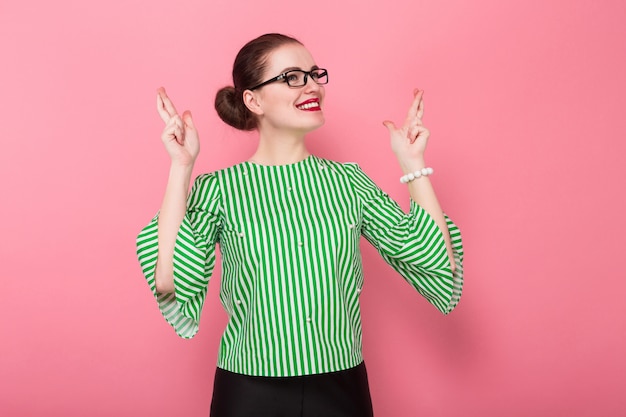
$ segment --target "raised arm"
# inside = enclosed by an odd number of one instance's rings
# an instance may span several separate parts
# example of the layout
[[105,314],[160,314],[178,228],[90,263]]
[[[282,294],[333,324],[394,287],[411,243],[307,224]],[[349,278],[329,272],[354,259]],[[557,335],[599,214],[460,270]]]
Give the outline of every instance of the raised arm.
[[[403,125],[399,128],[390,120],[382,122],[389,130],[392,149],[396,156],[402,170],[405,174],[412,173],[426,167],[424,155],[430,133],[428,129],[423,126],[422,119],[424,113],[423,90],[414,89],[414,99],[410,107]],[[455,265],[450,236],[446,221],[431,182],[426,175],[407,183],[410,195],[413,200],[432,216],[442,233],[444,237],[452,270],[454,271]]]
[[199,142],[198,133],[193,123],[191,113],[186,111],[180,116],[163,88],[158,88],[157,93],[157,111],[165,123],[161,138],[171,159],[170,170],[167,184],[158,219],[158,256],[155,273],[155,282],[157,291],[161,293],[174,292],[173,265],[173,253],[177,234],[186,211],[186,201],[194,163],[199,152]]

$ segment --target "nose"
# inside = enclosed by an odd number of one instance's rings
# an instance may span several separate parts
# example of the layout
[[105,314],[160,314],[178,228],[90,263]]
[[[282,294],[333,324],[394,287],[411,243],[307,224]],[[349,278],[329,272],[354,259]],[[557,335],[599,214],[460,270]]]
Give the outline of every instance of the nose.
[[323,87],[315,82],[311,76],[309,74],[306,79],[305,90],[308,92],[315,92],[319,91]]

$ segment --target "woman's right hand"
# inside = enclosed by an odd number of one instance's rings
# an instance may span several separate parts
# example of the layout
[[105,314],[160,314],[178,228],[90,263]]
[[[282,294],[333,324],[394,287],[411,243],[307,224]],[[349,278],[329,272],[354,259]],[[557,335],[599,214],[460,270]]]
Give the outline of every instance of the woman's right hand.
[[195,160],[199,153],[200,147],[198,133],[194,125],[190,111],[185,111],[182,116],[179,116],[173,104],[167,95],[164,88],[160,87],[157,91],[157,110],[165,125],[161,137],[166,149],[172,160],[172,162],[183,166],[193,166]]

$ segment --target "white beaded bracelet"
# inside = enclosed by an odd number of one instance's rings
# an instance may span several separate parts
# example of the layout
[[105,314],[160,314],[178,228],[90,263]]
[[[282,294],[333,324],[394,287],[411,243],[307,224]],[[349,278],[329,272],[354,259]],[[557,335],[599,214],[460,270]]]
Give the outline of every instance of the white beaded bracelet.
[[427,176],[432,175],[434,171],[433,168],[427,167],[426,167],[411,173],[409,173],[405,175],[400,178],[400,182],[404,184],[410,182],[423,176]]

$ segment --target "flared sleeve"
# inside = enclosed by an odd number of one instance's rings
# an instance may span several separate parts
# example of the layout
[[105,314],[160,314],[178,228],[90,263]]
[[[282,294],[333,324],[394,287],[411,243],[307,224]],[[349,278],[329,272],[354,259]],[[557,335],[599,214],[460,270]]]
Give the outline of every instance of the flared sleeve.
[[459,228],[445,215],[454,255],[455,269],[453,274],[443,234],[434,220],[425,210],[411,199],[409,214],[404,213],[397,203],[386,194],[355,164],[346,164],[349,171],[352,185],[362,206],[362,234],[378,251],[386,262],[435,307],[444,314],[451,312],[459,302],[463,284],[463,247]]
[[202,307],[206,296],[209,281],[216,262],[215,246],[218,241],[221,228],[220,201],[220,192],[216,174],[204,174],[197,177],[188,198],[186,212],[179,229],[175,244],[173,258],[173,271],[175,292],[171,293],[157,293],[154,276],[158,252],[158,213],[152,220],[139,234],[137,240],[137,254],[143,273],[165,319],[181,338],[190,338],[197,334]]

